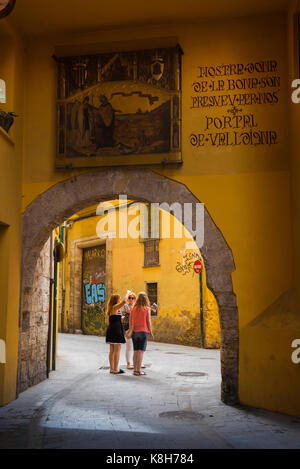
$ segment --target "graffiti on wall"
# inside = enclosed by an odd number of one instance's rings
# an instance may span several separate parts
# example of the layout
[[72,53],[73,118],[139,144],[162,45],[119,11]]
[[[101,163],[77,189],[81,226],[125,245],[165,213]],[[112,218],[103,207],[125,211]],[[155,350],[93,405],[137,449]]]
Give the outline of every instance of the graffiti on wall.
[[102,246],[97,246],[95,247],[87,248],[83,250],[83,280],[82,303],[82,329],[85,334],[90,335],[104,335],[105,331],[106,290],[105,280],[106,274],[106,248]]
[[182,260],[178,261],[177,262],[176,267],[176,271],[184,276],[185,276],[191,273],[192,273],[194,277],[195,272],[194,269],[194,265],[195,261],[200,260],[201,260],[201,258],[198,252],[188,252],[183,255]]
[[105,285],[101,283],[97,284],[95,280],[92,284],[88,283],[84,285],[86,302],[88,305],[100,303],[105,303],[106,299],[105,294]]

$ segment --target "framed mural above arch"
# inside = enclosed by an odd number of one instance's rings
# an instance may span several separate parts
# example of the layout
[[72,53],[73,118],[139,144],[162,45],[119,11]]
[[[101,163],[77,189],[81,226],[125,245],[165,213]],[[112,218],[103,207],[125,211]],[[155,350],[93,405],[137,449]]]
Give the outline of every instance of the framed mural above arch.
[[182,51],[180,46],[166,48],[56,58],[58,65],[57,122],[57,147],[56,166],[60,168],[126,165],[181,163],[181,61]]

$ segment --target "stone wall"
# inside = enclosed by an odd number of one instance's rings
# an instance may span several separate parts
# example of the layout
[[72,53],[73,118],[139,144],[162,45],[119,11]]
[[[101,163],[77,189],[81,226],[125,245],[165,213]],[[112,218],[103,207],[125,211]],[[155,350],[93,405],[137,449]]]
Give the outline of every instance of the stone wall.
[[27,276],[23,276],[23,304],[20,321],[19,358],[18,389],[19,393],[24,391],[28,388],[46,379],[47,375],[47,352],[48,334],[49,312],[50,278],[50,239],[45,244],[40,253],[35,269],[32,284],[25,284]]

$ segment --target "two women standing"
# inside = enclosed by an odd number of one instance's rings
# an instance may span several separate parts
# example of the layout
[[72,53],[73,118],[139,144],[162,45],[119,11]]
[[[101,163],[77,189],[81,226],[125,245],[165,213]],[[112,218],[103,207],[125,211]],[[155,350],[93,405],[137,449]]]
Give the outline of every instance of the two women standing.
[[[147,374],[141,370],[144,352],[145,352],[149,335],[154,338],[151,325],[151,311],[149,299],[146,293],[140,292],[134,305],[135,295],[131,293],[127,294],[121,302],[120,295],[112,295],[109,301],[108,308],[109,324],[106,336],[106,342],[110,344],[110,352],[109,356],[110,364],[110,373],[115,374],[124,374],[123,370],[119,369],[119,362],[121,345],[132,338],[134,351],[133,362],[134,375],[139,376]],[[128,304],[129,308],[125,308],[129,314],[128,325],[129,325],[125,340],[121,317],[122,317],[121,308]],[[127,361],[127,367],[131,370],[130,361],[130,345],[128,345],[127,353],[126,357]]]

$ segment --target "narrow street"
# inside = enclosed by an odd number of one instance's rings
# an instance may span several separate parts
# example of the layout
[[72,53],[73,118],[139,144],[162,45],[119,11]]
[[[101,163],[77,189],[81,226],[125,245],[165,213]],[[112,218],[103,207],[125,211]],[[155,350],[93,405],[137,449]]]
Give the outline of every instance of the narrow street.
[[[50,378],[20,395],[19,399],[0,409],[0,448],[99,448],[112,449],[135,448],[190,449],[201,448],[300,448],[300,419],[255,409],[227,407],[220,400],[220,374],[219,351],[150,342],[145,357],[147,376],[135,378],[129,370],[125,375],[111,376],[108,370],[108,347],[105,343],[105,339],[91,336],[69,335],[59,334],[57,369]],[[180,372],[191,372],[191,376],[180,376]],[[121,365],[124,364],[124,349],[121,353]]]

